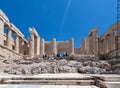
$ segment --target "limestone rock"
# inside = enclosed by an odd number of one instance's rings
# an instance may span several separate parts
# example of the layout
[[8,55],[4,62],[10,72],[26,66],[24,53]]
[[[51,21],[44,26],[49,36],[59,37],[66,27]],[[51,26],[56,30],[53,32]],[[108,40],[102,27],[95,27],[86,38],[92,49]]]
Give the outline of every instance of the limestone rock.
[[62,66],[67,64],[67,60],[65,59],[61,60],[59,60],[58,63],[59,66]]
[[88,71],[87,73],[92,74],[98,74],[99,72],[99,68],[95,67],[90,67],[89,66]]
[[31,69],[31,74],[40,74],[41,72],[41,68],[36,67]]
[[120,69],[120,64],[115,64],[117,65],[112,66],[112,70],[119,69]]
[[88,71],[88,67],[84,66],[82,68],[81,66],[78,70],[79,73],[86,73]]
[[89,64],[88,60],[87,62],[83,62],[83,66],[88,66]]
[[111,65],[110,64],[106,62],[101,62],[103,63],[100,63],[99,67],[104,69],[109,70],[111,69]]

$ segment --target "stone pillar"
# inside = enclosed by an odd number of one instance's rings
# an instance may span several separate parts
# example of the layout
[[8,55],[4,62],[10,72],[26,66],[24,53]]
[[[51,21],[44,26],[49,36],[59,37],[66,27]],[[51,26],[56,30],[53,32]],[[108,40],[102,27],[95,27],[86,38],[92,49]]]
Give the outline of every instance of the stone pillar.
[[45,44],[44,39],[40,39],[42,40],[39,42],[41,42],[40,47],[41,51],[41,55],[45,55]]
[[34,34],[31,33],[30,38],[30,43],[29,50],[29,54],[30,56],[34,56]]
[[112,50],[114,50],[116,45],[115,42],[115,35],[113,31],[111,34],[111,44]]
[[8,29],[7,32],[7,47],[11,49],[12,49],[12,33],[11,29]]
[[86,54],[89,54],[89,38],[87,36],[86,41]]
[[109,45],[108,38],[104,39],[106,40],[105,44],[106,42],[106,50],[105,54],[109,52]]
[[15,51],[19,53],[19,37],[16,33],[15,38]]
[[0,44],[3,45],[4,45],[4,37],[3,39],[4,35],[4,23],[0,18]]
[[89,48],[89,43],[88,38],[89,37],[85,38],[85,54],[88,54]]
[[37,44],[36,49],[36,55],[40,55],[40,38],[38,38],[40,37],[36,38],[36,44],[37,42],[36,46]]
[[93,40],[91,35],[88,36],[89,40],[89,54],[93,54]]
[[74,54],[74,39],[72,37],[69,41],[69,54]]
[[54,37],[52,40],[52,48],[53,52],[52,50],[53,55],[57,55],[57,46],[56,39]]
[[98,36],[97,31],[96,29],[93,33],[92,37],[93,43],[92,41],[93,45],[92,47],[93,49],[93,54],[97,55],[98,53]]
[[[113,41],[111,41],[112,37],[111,39],[111,34],[109,34],[108,39],[107,43],[108,41],[107,45],[108,43],[108,52],[111,51],[111,50],[113,46],[112,42],[113,44]],[[112,46],[111,47],[111,45],[112,45]]]

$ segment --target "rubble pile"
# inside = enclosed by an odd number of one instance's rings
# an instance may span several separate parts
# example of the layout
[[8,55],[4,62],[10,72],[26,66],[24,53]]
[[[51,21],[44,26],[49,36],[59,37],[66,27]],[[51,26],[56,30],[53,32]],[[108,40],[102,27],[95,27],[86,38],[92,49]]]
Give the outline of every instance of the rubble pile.
[[92,74],[120,74],[120,61],[114,60],[99,60],[99,57],[95,56],[69,56],[67,57],[56,57],[50,58],[41,57],[27,58],[23,58],[15,60],[11,59],[4,58],[0,58],[0,72],[3,73],[13,74],[22,75],[32,75],[36,74],[53,73],[75,73]]

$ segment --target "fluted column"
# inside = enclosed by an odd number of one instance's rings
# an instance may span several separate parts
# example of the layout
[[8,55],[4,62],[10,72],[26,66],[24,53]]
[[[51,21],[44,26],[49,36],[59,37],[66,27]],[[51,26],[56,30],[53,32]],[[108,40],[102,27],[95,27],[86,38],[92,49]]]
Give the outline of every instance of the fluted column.
[[19,53],[19,37],[16,33],[15,38],[15,51]]
[[105,39],[106,48],[106,52],[104,53],[108,53],[109,51],[109,47],[108,38]]
[[72,37],[69,41],[69,51],[70,53],[68,54],[74,54],[74,39]]
[[4,37],[3,39],[4,35],[4,23],[0,18],[0,44],[3,45],[4,45]]
[[40,38],[38,38],[40,37],[36,38],[36,44],[37,42],[36,51],[37,51],[36,54],[39,55],[40,55]]
[[29,54],[30,56],[34,56],[34,34],[31,34],[30,37],[30,41]]
[[52,40],[52,48],[53,52],[52,50],[53,55],[56,55],[57,53],[57,46],[56,39],[54,37]]
[[11,49],[12,49],[12,33],[11,29],[8,29],[7,32],[7,47]]
[[41,48],[41,55],[45,55],[45,44],[44,39],[41,39],[40,50]]
[[115,49],[115,35],[113,31],[110,36],[111,36],[111,42],[110,43],[112,48],[110,49],[113,50]]

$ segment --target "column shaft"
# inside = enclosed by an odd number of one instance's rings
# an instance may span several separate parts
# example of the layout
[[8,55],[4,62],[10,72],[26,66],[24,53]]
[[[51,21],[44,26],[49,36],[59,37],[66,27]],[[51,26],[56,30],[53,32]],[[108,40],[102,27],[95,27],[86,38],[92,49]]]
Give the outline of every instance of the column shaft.
[[40,43],[41,48],[40,46],[41,51],[41,55],[45,55],[45,44],[44,39],[41,39],[41,45]]
[[36,50],[36,54],[39,55],[40,55],[40,38],[36,38],[36,44],[37,42]]
[[9,29],[8,28],[7,35],[7,44],[8,48],[12,49],[12,31]]
[[19,37],[20,36],[16,35],[15,42],[15,48],[16,52],[20,53],[19,52]]
[[3,45],[4,45],[4,39],[3,41],[4,37],[3,39],[4,35],[4,23],[0,18],[0,44]]
[[54,37],[52,40],[52,48],[53,52],[52,50],[53,55],[57,55],[57,48],[56,39]]
[[72,37],[69,41],[69,54],[74,54],[74,39]]
[[30,56],[34,56],[34,34],[31,34],[30,37],[30,41],[29,54]]

